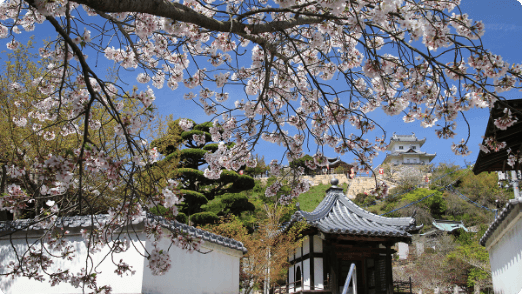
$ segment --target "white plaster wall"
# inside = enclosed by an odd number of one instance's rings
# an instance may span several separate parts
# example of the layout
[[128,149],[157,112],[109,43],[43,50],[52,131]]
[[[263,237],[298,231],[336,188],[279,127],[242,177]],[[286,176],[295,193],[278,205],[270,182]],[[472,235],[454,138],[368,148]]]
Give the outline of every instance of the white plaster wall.
[[303,261],[303,289],[305,290],[309,290],[311,289],[311,285],[310,266],[310,259],[307,259]]
[[492,275],[494,294],[516,294],[522,292],[522,217],[519,217],[517,221],[506,231],[500,240],[489,248],[490,260]]
[[303,255],[307,255],[306,254],[310,253],[309,238],[307,235],[303,240]]
[[[294,266],[290,266],[288,270],[289,270],[289,285],[293,285],[294,284],[291,284],[295,282],[294,275]],[[293,291],[293,288],[292,289]]]
[[316,288],[317,289],[323,289],[324,285],[323,276],[323,258],[314,258],[314,285]]
[[[97,268],[98,273],[97,280],[99,286],[106,285],[110,285],[114,293],[141,293],[142,283],[143,277],[144,259],[135,249],[131,248],[126,252],[115,254],[113,258],[115,262],[119,262],[121,258],[136,270],[136,274],[132,276],[125,276],[121,277],[114,273],[116,267],[112,262],[110,256],[102,261],[109,251],[107,246],[100,252],[91,254],[92,260],[94,264],[102,263]],[[0,289],[6,294],[15,294],[72,293],[83,293],[81,288],[75,288],[71,285],[66,283],[60,283],[52,288],[46,276],[46,281],[41,282],[23,277],[17,277],[13,279],[0,276]],[[75,256],[72,261],[58,259],[54,259],[54,263],[49,272],[56,272],[59,268],[64,269],[68,269],[73,273],[78,273],[83,267],[85,269],[87,252],[86,246],[81,235],[73,235],[68,237],[68,245],[72,246],[76,251]],[[9,241],[4,239],[0,240],[0,259],[1,265],[5,265],[12,261],[16,260],[16,254],[22,254],[27,250],[28,246],[25,239],[13,239],[14,250]],[[31,244],[38,240],[34,237],[27,240]],[[3,269],[0,265],[0,272],[4,272],[8,269]],[[134,236],[132,241],[136,242],[138,237]]]
[[[302,289],[302,283],[300,287],[295,287],[296,285],[295,284],[296,280],[295,279],[294,271],[297,272],[297,268],[299,267],[301,271],[301,280],[305,280],[304,279],[303,273],[304,274],[302,263],[300,262],[296,264],[293,265],[295,266],[290,267],[289,272],[290,273],[289,278],[289,293],[300,292]],[[295,290],[294,291],[294,286],[295,288]]]
[[[195,252],[189,253],[181,249],[176,246],[172,246],[169,251],[172,263],[172,268],[163,276],[153,276],[148,268],[144,270],[142,294],[149,294],[178,293],[191,294],[239,293],[239,273],[241,252],[209,242],[204,242],[200,251],[210,253],[204,254]],[[158,245],[166,250],[170,244],[170,240],[163,238]],[[146,250],[151,250],[153,246],[149,243]]]
[[[106,257],[109,250],[106,246],[101,252],[91,254],[94,264],[102,263],[97,268],[98,273],[97,277],[98,285],[111,285],[114,294],[138,294],[181,293],[185,294],[196,293],[200,294],[239,293],[239,262],[243,252],[205,241],[201,249],[208,254],[189,253],[176,246],[171,246],[169,252],[172,264],[171,270],[162,276],[153,276],[147,266],[148,262],[133,246],[126,252],[114,254],[113,259],[116,263],[122,259],[132,266],[136,275],[119,277],[115,272],[116,266],[112,263],[110,255]],[[38,294],[57,293],[64,294],[83,293],[81,288],[75,288],[69,284],[62,283],[52,288],[48,281],[42,282],[22,277],[13,279],[0,276],[0,290],[5,294]],[[59,268],[67,269],[76,274],[85,266],[86,246],[81,235],[68,236],[69,243],[76,251],[76,256],[72,261],[62,260],[57,260],[50,270],[55,271]],[[15,253],[8,240],[2,239],[0,243],[0,265],[5,265],[15,258]],[[152,246],[143,233],[138,233],[132,240],[138,249],[143,251],[143,246],[150,252]],[[25,239],[14,239],[13,242],[18,253],[24,252],[28,247]],[[165,238],[160,243],[160,248],[167,250],[170,244],[169,239]],[[29,238],[28,242],[35,242],[37,238]],[[0,273],[4,269],[0,266]],[[141,244],[137,241],[141,240]]]
[[397,246],[397,248],[399,259],[406,259],[408,258],[409,250],[409,245],[406,243],[402,242],[398,242],[396,246]]
[[323,251],[322,245],[323,245],[322,239],[319,236],[315,235],[313,236],[314,252],[318,253],[322,253]]

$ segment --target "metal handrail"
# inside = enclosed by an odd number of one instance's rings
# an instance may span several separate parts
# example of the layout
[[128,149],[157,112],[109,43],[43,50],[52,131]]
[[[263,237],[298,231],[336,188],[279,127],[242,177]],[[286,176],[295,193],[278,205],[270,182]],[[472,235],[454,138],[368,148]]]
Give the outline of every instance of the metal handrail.
[[[348,275],[343,288],[342,294],[347,294],[350,282],[352,283],[353,294],[357,294],[357,290],[356,283],[357,279],[356,278],[356,267],[355,263],[352,263],[349,270]],[[353,275],[353,279],[352,277]]]

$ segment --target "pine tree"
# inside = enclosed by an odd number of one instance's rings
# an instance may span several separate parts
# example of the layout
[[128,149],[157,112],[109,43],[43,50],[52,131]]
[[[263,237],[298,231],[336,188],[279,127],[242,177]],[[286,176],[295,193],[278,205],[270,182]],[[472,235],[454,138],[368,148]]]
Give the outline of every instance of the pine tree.
[[[159,163],[165,170],[168,178],[179,181],[184,200],[177,218],[180,221],[198,225],[216,222],[220,216],[228,213],[239,215],[244,211],[254,211],[254,206],[248,200],[247,196],[243,194],[236,194],[243,191],[252,189],[255,184],[253,178],[247,175],[242,175],[232,170],[223,170],[219,179],[215,180],[206,178],[202,169],[206,166],[204,155],[208,152],[215,152],[218,148],[218,143],[212,142],[209,130],[212,126],[212,122],[197,124],[189,119],[195,126],[190,130],[184,131],[179,125],[180,119],[168,122],[168,130],[165,135],[151,142],[165,158]],[[206,204],[217,198],[225,208],[219,214],[208,209]],[[171,164],[164,164],[164,162],[171,162]]]

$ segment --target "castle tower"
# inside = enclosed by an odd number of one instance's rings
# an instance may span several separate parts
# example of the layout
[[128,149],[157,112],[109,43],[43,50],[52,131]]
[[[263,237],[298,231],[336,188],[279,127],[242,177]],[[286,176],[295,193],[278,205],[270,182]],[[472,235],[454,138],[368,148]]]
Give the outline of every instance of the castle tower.
[[425,138],[419,140],[412,131],[412,135],[398,135],[395,133],[393,133],[388,146],[387,151],[391,151],[387,155],[383,163],[384,164],[388,163],[395,166],[398,165],[425,165],[430,163],[437,154],[429,154],[420,150],[420,149],[424,144],[426,140]]

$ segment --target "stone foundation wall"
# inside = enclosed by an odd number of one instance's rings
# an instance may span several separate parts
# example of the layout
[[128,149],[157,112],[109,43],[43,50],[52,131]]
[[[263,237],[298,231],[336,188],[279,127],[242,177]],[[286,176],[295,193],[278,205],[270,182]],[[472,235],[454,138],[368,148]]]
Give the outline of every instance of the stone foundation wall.
[[[330,185],[330,180],[334,177],[339,180],[339,184],[348,184],[348,189],[346,194],[349,199],[354,199],[357,194],[367,192],[375,188],[375,181],[374,177],[355,177],[354,179],[350,179],[346,174],[331,174],[327,175],[317,175],[311,176],[307,175],[303,176],[303,179],[307,180],[313,185],[318,185],[322,184],[326,185]],[[391,188],[396,185],[392,182],[378,178],[378,182],[383,181]],[[261,178],[262,183],[266,183],[267,178]]]

